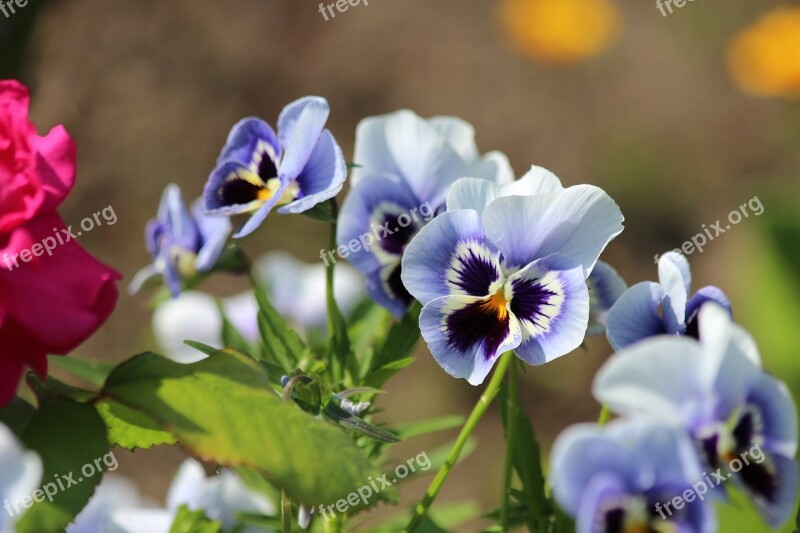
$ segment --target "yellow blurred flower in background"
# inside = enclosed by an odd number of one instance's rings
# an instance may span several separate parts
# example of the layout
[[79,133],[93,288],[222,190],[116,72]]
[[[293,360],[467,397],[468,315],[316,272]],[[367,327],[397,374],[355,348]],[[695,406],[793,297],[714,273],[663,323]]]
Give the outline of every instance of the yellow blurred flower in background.
[[728,67],[736,83],[746,92],[761,96],[771,96],[800,97],[800,7],[783,7],[769,12],[760,18],[756,23],[740,32],[732,41],[728,50]]
[[501,23],[514,44],[521,53],[534,59],[553,64],[566,65],[578,63],[603,53],[615,42],[622,26],[622,17],[616,5],[609,0],[503,0],[500,6]]

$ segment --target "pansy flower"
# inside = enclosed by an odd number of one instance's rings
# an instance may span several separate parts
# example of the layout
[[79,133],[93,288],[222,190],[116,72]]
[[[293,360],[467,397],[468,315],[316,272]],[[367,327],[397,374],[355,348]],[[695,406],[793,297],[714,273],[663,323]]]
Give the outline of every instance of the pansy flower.
[[258,118],[245,118],[234,126],[204,189],[204,203],[207,213],[217,215],[252,214],[249,219],[233,237],[244,237],[258,228],[276,205],[280,214],[301,213],[334,196],[341,190],[346,176],[346,164],[341,150],[330,131],[324,128],[329,114],[328,102],[322,97],[304,97],[286,106],[279,117],[277,135],[270,125]]
[[510,349],[529,364],[543,364],[572,351],[582,343],[587,329],[589,314],[589,296],[586,281],[603,249],[622,229],[623,217],[614,201],[602,189],[586,185],[550,190],[554,176],[536,180],[542,169],[535,169],[515,187],[551,191],[527,196],[503,196],[502,188],[489,187],[475,179],[456,184],[447,199],[448,210],[428,224],[409,244],[402,261],[402,280],[409,293],[424,305],[420,318],[421,332],[438,363],[454,377],[465,378],[473,385],[481,384],[501,353]]
[[692,484],[702,478],[700,465],[692,442],[680,428],[645,420],[617,420],[602,428],[593,424],[581,424],[567,429],[557,438],[552,450],[550,479],[555,499],[569,515],[575,518],[577,533],[638,532],[674,531],[697,533],[712,533],[716,531],[715,515],[707,502],[695,497],[677,510],[669,506],[674,497],[679,496],[692,489]]
[[206,216],[198,199],[193,205],[191,211],[186,206],[179,187],[171,183],[164,191],[157,216],[146,225],[145,238],[148,250],[152,255],[153,263],[138,272],[129,286],[129,292],[133,294],[141,290],[146,283],[157,277],[162,277],[175,298],[182,291],[182,280],[188,279],[200,272],[208,272],[215,266],[222,253],[231,230],[231,225],[228,219]]
[[448,189],[457,179],[467,176],[503,183],[513,180],[513,172],[506,157],[497,151],[481,156],[475,144],[475,132],[471,125],[455,117],[437,117],[426,120],[406,109],[391,114],[364,119],[357,127],[354,156],[357,166],[352,172],[351,181],[352,187],[341,208],[337,237],[338,244],[349,249],[348,259],[367,279],[367,288],[372,299],[400,317],[413,299],[401,282],[400,272],[401,259],[406,246],[418,231],[443,210]]
[[[533,166],[528,172],[518,180],[503,184],[498,184],[485,180],[470,178],[464,178],[457,181],[448,193],[447,210],[462,209],[473,209],[481,213],[492,200],[506,196],[527,196],[565,190],[557,175],[541,167]],[[598,260],[586,281],[589,290],[590,300],[589,323],[586,335],[591,336],[602,334],[605,330],[605,322],[608,311],[628,288],[624,280],[611,265]]]
[[662,334],[698,336],[698,311],[703,304],[709,301],[715,302],[731,311],[730,302],[721,289],[713,286],[702,287],[690,297],[691,283],[692,279],[689,264],[684,256],[675,252],[668,252],[658,258],[659,282],[642,282],[635,285],[623,294],[608,313],[606,326],[608,340],[615,350],[622,348],[649,337]]
[[[687,337],[661,336],[640,342],[612,356],[596,377],[593,391],[596,398],[619,414],[632,417],[646,417],[683,427],[693,439],[706,471],[715,474],[711,479],[714,486],[721,485],[722,480],[733,479],[752,499],[765,520],[771,527],[778,527],[791,516],[797,492],[798,468],[794,458],[797,448],[797,411],[785,385],[761,370],[758,352],[752,339],[744,330],[732,323],[728,311],[714,303],[707,303],[700,310],[700,341]],[[724,486],[714,491],[719,495],[724,494]]]

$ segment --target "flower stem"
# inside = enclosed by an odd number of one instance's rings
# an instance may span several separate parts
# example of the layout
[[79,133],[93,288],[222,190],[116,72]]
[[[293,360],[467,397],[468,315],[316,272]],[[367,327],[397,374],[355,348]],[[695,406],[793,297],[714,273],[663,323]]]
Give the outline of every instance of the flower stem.
[[421,525],[434,501],[438,495],[459,457],[471,434],[497,394],[508,366],[514,357],[513,352],[506,352],[501,357],[490,381],[471,413],[449,453],[445,462],[430,485],[423,499],[414,509],[414,516],[406,529],[407,533],[414,533]]
[[[328,333],[330,337],[331,354],[335,352],[335,347],[339,346],[338,330],[336,322],[338,313],[336,305],[334,287],[334,275],[335,261],[326,262],[326,305]],[[336,198],[329,199],[330,214],[332,219],[330,223],[329,250],[336,250],[336,245],[337,222],[338,216],[338,206]],[[335,379],[340,380],[344,378],[344,365],[335,356],[331,362],[333,366]]]
[[281,506],[282,528],[282,533],[292,533],[292,509],[291,502],[286,494],[285,489],[281,494]]
[[517,366],[516,360],[512,362],[508,368],[508,392],[506,396],[506,447],[504,467],[503,488],[501,508],[501,521],[502,531],[508,531],[509,511],[511,487],[513,480],[513,464],[516,442],[516,428],[518,404],[518,389]]
[[603,405],[600,414],[598,418],[598,425],[602,427],[606,425],[610,420],[612,416],[611,409],[607,405]]

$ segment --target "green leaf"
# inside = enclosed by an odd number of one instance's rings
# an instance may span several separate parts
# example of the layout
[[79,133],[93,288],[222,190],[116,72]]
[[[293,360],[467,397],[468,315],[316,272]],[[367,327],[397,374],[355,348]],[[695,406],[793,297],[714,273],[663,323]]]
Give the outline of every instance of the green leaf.
[[15,396],[10,404],[0,409],[0,421],[11,429],[13,433],[19,437],[24,431],[35,413],[35,408],[28,402],[20,398]]
[[120,446],[129,450],[146,449],[159,445],[174,445],[177,441],[172,434],[164,430],[159,423],[143,413],[132,409],[124,405],[109,399],[104,399],[95,405],[107,428],[109,442],[111,446]]
[[277,488],[284,489],[293,502],[316,506],[336,501],[364,484],[375,471],[353,442],[341,429],[308,415],[294,405],[279,398],[271,388],[266,373],[258,363],[229,349],[194,364],[182,365],[153,354],[142,354],[121,365],[109,377],[103,390],[107,396],[149,415],[172,433],[198,458],[230,467],[243,466],[255,469],[270,478]]
[[532,424],[526,414],[517,403],[513,412],[508,413],[508,405],[507,401],[508,391],[505,382],[501,387],[499,395],[499,401],[504,428],[507,428],[509,417],[516,416],[516,436],[513,457],[513,466],[523,486],[524,502],[530,509],[530,513],[527,523],[529,531],[543,531],[551,514],[551,505],[545,491],[546,482],[541,463],[541,451],[535,436]]
[[[38,533],[62,530],[80,511],[87,503],[102,478],[102,469],[110,466],[105,462],[114,457],[109,452],[104,425],[93,406],[60,398],[50,397],[32,417],[22,436],[22,440],[26,447],[38,453],[42,459],[44,467],[42,490],[55,494],[51,501],[42,497],[22,518],[17,527],[19,533]],[[59,481],[65,487],[60,491]]]
[[278,364],[288,373],[295,369],[299,360],[305,355],[305,345],[299,336],[286,322],[270,303],[266,294],[262,289],[256,289],[256,298],[259,306],[258,323],[263,345],[265,349],[266,360]]
[[223,530],[220,523],[209,519],[203,510],[194,511],[190,511],[186,505],[181,505],[177,512],[169,533],[219,533]]
[[212,355],[218,352],[220,348],[215,348],[200,342],[189,340],[183,340],[184,344],[197,350],[207,355]]
[[72,356],[68,357],[58,356],[50,356],[48,359],[49,364],[60,368],[68,372],[94,386],[101,387],[107,377],[116,365],[105,361],[93,361],[85,360]]
[[252,349],[251,345],[247,342],[229,320],[225,314],[221,305],[219,305],[219,311],[222,318],[222,325],[221,338],[224,346],[230,348],[237,350],[243,353],[250,353]]
[[401,370],[409,366],[417,360],[412,357],[406,358],[391,362],[371,373],[364,379],[365,386],[377,388],[381,387],[384,383]]
[[459,415],[452,415],[418,422],[414,422],[398,427],[396,432],[400,438],[407,439],[432,433],[461,427],[465,420],[463,416]]

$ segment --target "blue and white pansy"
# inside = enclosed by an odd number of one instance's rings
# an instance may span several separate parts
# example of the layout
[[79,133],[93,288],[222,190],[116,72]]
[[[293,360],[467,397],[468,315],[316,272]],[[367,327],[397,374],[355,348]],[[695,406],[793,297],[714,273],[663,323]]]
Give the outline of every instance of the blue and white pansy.
[[182,289],[182,281],[191,278],[199,272],[208,272],[217,264],[231,231],[230,220],[210,217],[205,214],[199,199],[188,210],[178,186],[170,183],[164,190],[156,219],[149,220],[145,230],[145,238],[148,250],[153,258],[153,263],[137,272],[129,287],[129,292],[133,294],[139,292],[147,283],[156,278],[162,277],[174,298],[178,296]]
[[[682,427],[692,437],[707,472],[717,474],[714,479],[732,479],[751,497],[766,522],[774,528],[783,524],[792,514],[798,483],[798,468],[794,458],[797,449],[798,429],[796,408],[785,385],[761,370],[758,352],[752,339],[745,331],[731,322],[728,310],[714,303],[705,303],[699,312],[699,341],[690,337],[660,336],[640,342],[615,354],[597,374],[593,391],[596,398],[617,413],[631,417],[647,417]],[[724,494],[724,486],[714,490],[719,497]]]
[[[473,385],[481,384],[501,353],[510,349],[529,364],[543,364],[570,352],[582,343],[588,326],[590,301],[586,280],[606,245],[623,230],[623,217],[615,202],[601,189],[586,184],[563,189],[556,178],[542,169],[535,168],[517,183],[505,186],[490,186],[473,179],[459,181],[448,194],[448,210],[428,224],[409,244],[402,261],[402,280],[409,293],[424,305],[419,321],[422,334],[438,363],[454,377],[465,378]],[[503,196],[511,187],[535,193],[527,196]]]
[[[437,117],[425,120],[407,109],[387,115],[366,118],[358,125],[355,142],[354,161],[358,166],[352,171],[351,180],[352,187],[342,207],[339,219],[337,244],[351,248],[348,259],[367,279],[368,290],[372,299],[399,317],[405,312],[412,299],[401,282],[400,271],[401,259],[406,246],[421,228],[444,209],[445,198],[452,184],[459,178],[471,176],[503,184],[514,179],[513,172],[506,157],[497,151],[481,156],[475,144],[475,132],[471,125],[455,117]],[[347,244],[354,242],[368,242],[357,249]]]
[[698,311],[703,304],[710,301],[715,302],[730,311],[731,307],[729,300],[720,288],[712,286],[703,287],[690,297],[692,276],[688,262],[683,255],[670,251],[661,256],[658,262],[659,282],[642,282],[635,285],[623,294],[608,313],[606,326],[608,340],[615,350],[625,347],[649,337],[663,334],[698,336]]
[[664,532],[709,533],[716,531],[715,515],[710,505],[699,498],[693,498],[679,509],[668,507],[674,497],[692,489],[692,484],[703,477],[693,443],[679,428],[644,420],[616,420],[604,428],[593,424],[580,424],[567,429],[557,438],[552,450],[550,480],[555,498],[565,511],[575,518],[577,533],[625,533]]
[[301,213],[333,197],[341,190],[347,173],[346,164],[341,150],[330,131],[324,127],[329,115],[329,105],[323,97],[308,96],[286,105],[279,117],[277,135],[270,125],[258,118],[250,117],[239,121],[231,131],[205,187],[204,194],[205,209],[209,214],[222,215],[251,214],[250,218],[234,236],[243,237],[256,230],[276,206],[281,214]]
[[[541,167],[534,166],[519,180],[500,185],[484,180],[466,178],[458,180],[448,193],[447,210],[464,209],[473,209],[480,212],[494,199],[506,196],[527,196],[559,191],[564,189],[558,177],[550,171]],[[589,326],[585,335],[590,336],[602,334],[605,330],[606,314],[627,289],[626,283],[613,267],[606,263],[598,260],[586,281],[590,297],[590,311]]]

